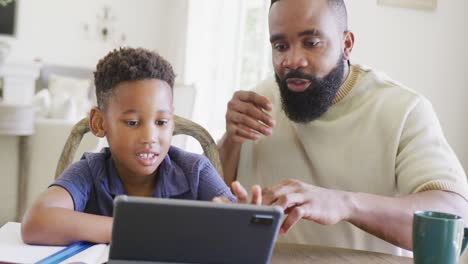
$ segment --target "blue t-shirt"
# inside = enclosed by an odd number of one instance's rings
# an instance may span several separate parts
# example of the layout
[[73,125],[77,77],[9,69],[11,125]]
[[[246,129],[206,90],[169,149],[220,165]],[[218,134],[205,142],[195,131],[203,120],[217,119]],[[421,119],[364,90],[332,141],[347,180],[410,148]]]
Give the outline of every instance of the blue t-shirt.
[[[109,148],[105,148],[100,153],[85,153],[81,159],[67,168],[63,173],[51,186],[61,186],[69,192],[73,200],[75,211],[84,212],[97,215],[112,216],[113,210],[113,199],[118,195],[127,194],[119,177]],[[153,197],[198,200],[210,200],[218,196],[227,196],[231,201],[235,201],[235,197],[206,157],[197,154],[186,152],[178,148],[171,146],[166,156],[159,166],[155,188],[153,192]]]

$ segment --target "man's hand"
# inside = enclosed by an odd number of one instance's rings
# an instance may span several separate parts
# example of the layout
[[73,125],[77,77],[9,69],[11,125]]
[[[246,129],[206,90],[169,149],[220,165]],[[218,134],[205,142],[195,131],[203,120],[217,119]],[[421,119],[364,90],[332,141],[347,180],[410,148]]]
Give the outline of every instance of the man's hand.
[[412,249],[412,224],[414,211],[423,210],[446,212],[464,216],[468,216],[467,201],[460,195],[446,191],[436,190],[415,193],[400,197],[389,197],[365,193],[354,193],[322,188],[296,180],[288,179],[270,188],[263,189],[263,204],[280,206],[284,209],[287,216],[282,225],[279,233],[285,233],[302,218],[324,225],[332,225],[342,221],[346,221],[367,232],[397,246],[410,250]]
[[280,232],[285,233],[302,218],[316,222],[325,225],[331,225],[348,219],[351,212],[351,208],[347,193],[343,191],[334,190],[322,188],[296,180],[288,179],[270,188],[264,188],[262,193],[263,195],[263,204],[270,205],[277,205],[283,208],[287,216],[282,225]]
[[275,122],[271,116],[266,112],[272,111],[272,105],[270,101],[267,97],[261,96],[254,92],[248,91],[239,91],[234,93],[233,98],[229,101],[226,114],[226,132],[218,144],[218,148],[221,162],[224,174],[224,180],[228,186],[237,179],[237,168],[240,157],[241,145],[248,140],[257,140],[262,135],[268,136],[272,134],[272,130],[275,126]]
[[[245,203],[243,204],[249,203],[248,198],[248,194],[244,187],[237,181],[234,181],[231,186],[233,191],[233,193],[236,197],[238,203]],[[261,205],[262,203],[262,194],[261,187],[258,185],[253,185],[252,188],[252,198],[250,202],[250,204]],[[230,202],[228,198],[223,196],[221,197],[215,197],[212,202],[223,203],[228,203]]]
[[247,140],[257,140],[262,135],[268,136],[272,134],[272,129],[275,125],[275,121],[264,111],[272,111],[272,104],[268,98],[251,91],[238,91],[234,93],[233,98],[229,101],[226,116],[226,135],[235,142],[242,143]]

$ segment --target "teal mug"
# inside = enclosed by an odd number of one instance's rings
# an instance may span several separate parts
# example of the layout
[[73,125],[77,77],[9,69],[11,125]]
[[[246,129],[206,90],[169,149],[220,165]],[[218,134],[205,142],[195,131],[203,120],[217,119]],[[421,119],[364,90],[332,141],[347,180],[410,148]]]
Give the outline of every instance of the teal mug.
[[414,213],[413,226],[413,251],[414,263],[419,264],[437,264],[441,263],[448,264],[456,264],[467,244],[468,240],[468,228],[464,227],[463,219],[459,216],[451,214],[431,211],[417,211]]

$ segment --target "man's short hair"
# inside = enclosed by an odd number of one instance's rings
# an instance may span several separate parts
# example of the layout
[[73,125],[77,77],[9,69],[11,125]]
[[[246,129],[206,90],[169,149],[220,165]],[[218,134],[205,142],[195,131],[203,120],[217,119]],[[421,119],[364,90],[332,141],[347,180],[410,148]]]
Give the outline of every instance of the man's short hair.
[[157,53],[141,48],[119,48],[110,52],[98,62],[94,76],[94,81],[96,89],[96,94],[98,107],[104,110],[107,106],[107,100],[112,94],[114,88],[120,83],[128,81],[135,81],[147,79],[158,79],[167,82],[172,89],[174,85],[175,74],[170,63]]
[[[344,32],[348,31],[348,18],[346,5],[343,0],[327,0],[327,1],[329,5],[335,13],[340,29]],[[271,0],[270,9],[272,5],[281,0]]]

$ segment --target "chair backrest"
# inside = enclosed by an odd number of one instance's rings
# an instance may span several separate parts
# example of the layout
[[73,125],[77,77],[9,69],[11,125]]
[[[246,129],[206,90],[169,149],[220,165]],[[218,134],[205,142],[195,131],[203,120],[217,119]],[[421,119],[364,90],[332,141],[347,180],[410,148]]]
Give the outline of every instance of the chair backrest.
[[[221,177],[223,177],[223,173],[218,151],[217,147],[215,142],[207,130],[206,130],[201,126],[194,122],[184,118],[174,115],[175,128],[174,129],[173,135],[177,135],[182,134],[191,136],[198,140],[204,152],[204,154],[210,161]],[[62,173],[72,162],[76,151],[84,135],[85,134],[90,131],[89,124],[89,118],[87,117],[80,121],[73,127],[62,151],[55,173],[55,179],[59,177]]]

